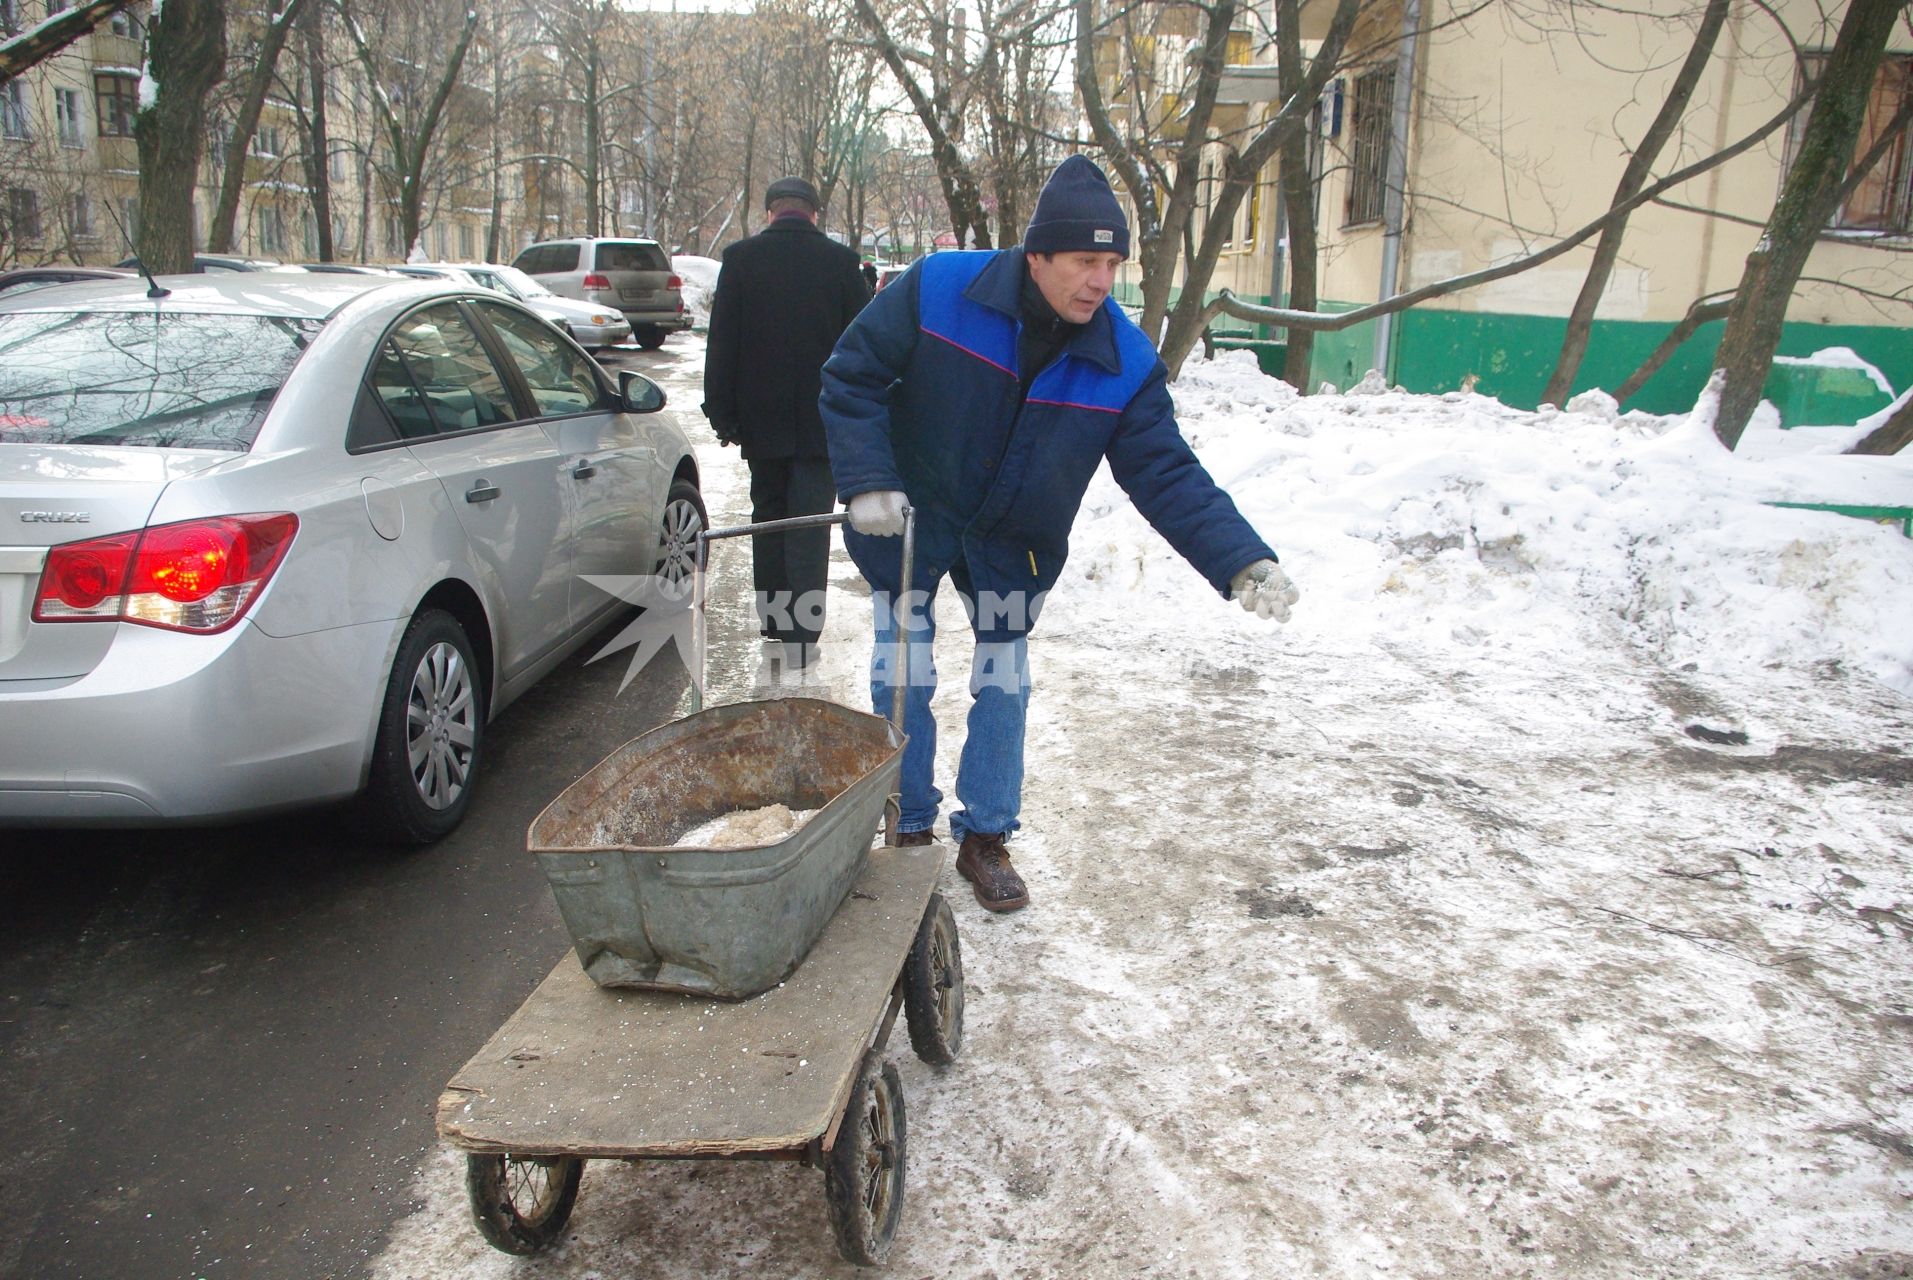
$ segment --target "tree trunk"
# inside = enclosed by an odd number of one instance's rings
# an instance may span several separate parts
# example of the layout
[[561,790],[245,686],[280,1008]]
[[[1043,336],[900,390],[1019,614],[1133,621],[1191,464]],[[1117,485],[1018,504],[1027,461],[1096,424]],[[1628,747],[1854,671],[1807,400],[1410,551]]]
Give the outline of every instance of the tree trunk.
[[235,226],[247,168],[246,161],[263,107],[264,100],[276,75],[276,64],[294,22],[298,20],[304,0],[288,0],[284,8],[275,14],[268,22],[236,116],[227,153],[228,161],[222,174],[218,197],[208,234],[208,249],[216,254],[232,251]]
[[170,0],[149,25],[149,72],[157,88],[154,102],[137,113],[134,130],[140,167],[139,184],[140,215],[136,236],[136,255],[153,274],[189,271],[194,253],[194,193],[205,132],[207,95],[223,76],[226,53],[224,0]]
[[[1313,311],[1319,303],[1319,248],[1316,218],[1316,181],[1310,165],[1310,133],[1291,136],[1278,152],[1278,189],[1286,232],[1288,269],[1286,280],[1292,308]],[[1286,346],[1282,379],[1303,395],[1310,395],[1314,332],[1305,329],[1285,328]],[[1301,45],[1300,25],[1283,16],[1276,31],[1278,70],[1281,84],[1302,84],[1307,69]],[[1271,300],[1274,306],[1284,305],[1280,298]],[[1283,246],[1278,242],[1274,252],[1283,253]]]
[[599,84],[601,72],[595,41],[585,59],[583,93],[582,97],[584,130],[583,147],[584,152],[583,175],[587,205],[587,236],[596,237],[603,235],[601,177],[601,104],[599,100]]
[[330,179],[330,142],[327,116],[329,68],[324,46],[324,5],[315,3],[307,6],[301,16],[302,35],[304,40],[311,106],[305,150],[310,204],[317,230],[317,261],[333,262],[337,249],[333,239]]
[[[1709,0],[1684,63],[1655,118],[1630,156],[1610,204],[1618,206],[1644,186],[1662,149],[1681,122],[1729,12],[1729,0]],[[1569,315],[1563,347],[1540,399],[1547,404],[1565,405],[1586,354],[1595,312],[1612,274],[1628,224],[1623,217],[1608,226],[1597,241],[1590,267]]]
[[[1292,138],[1281,151],[1280,186],[1287,231],[1289,269],[1286,277],[1291,307],[1312,311],[1318,304],[1318,253],[1313,176],[1309,170],[1307,137]],[[1287,328],[1283,380],[1305,395],[1313,391],[1310,381],[1314,332],[1305,329]]]
[[1913,439],[1913,391],[1902,395],[1885,422],[1876,428],[1847,450],[1847,454],[1878,456],[1890,456],[1904,449]]
[[1904,7],[1904,0],[1852,0],[1826,65],[1800,147],[1760,241],[1748,258],[1714,363],[1726,375],[1714,432],[1725,447],[1733,450],[1760,401],[1765,378],[1778,345],[1789,300],[1807,260],[1839,204],[1844,179],[1865,114],[1885,43]]

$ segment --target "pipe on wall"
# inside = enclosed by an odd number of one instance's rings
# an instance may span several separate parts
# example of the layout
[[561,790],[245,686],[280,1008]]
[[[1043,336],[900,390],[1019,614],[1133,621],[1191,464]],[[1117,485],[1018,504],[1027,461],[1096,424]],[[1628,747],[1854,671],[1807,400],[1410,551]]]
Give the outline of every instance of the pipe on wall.
[[[1384,192],[1384,236],[1378,298],[1384,300],[1395,296],[1399,289],[1401,246],[1405,217],[1406,155],[1414,80],[1422,29],[1420,0],[1405,0],[1401,46],[1397,59]],[[1383,314],[1376,323],[1373,367],[1388,376],[1394,314]]]

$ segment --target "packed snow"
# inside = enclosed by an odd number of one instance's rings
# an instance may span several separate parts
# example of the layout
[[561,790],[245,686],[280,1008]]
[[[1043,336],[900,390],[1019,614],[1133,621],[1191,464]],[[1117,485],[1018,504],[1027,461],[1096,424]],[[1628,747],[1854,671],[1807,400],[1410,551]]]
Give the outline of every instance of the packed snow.
[[[956,1066],[932,1070],[892,1037],[908,1106],[908,1199],[887,1272],[905,1277],[1849,1277],[1908,1274],[1913,1265],[1913,755],[1913,543],[1893,525],[1774,502],[1913,506],[1909,461],[1838,456],[1765,414],[1733,456],[1713,441],[1711,396],[1685,417],[1624,414],[1598,393],[1563,411],[1519,412],[1472,393],[1297,395],[1238,352],[1187,367],[1174,389],[1185,433],[1302,589],[1292,623],[1278,628],[1223,601],[1150,530],[1105,472],[1075,525],[1072,559],[1036,633],[1024,827],[1010,847],[1033,892],[1028,910],[992,917],[946,869],[967,975],[967,1040]],[[856,1276],[835,1254],[818,1173],[782,1164],[591,1163],[567,1233],[536,1260],[493,1253],[469,1223],[460,1153],[444,1150],[418,1170],[418,1212],[398,1225],[372,1273],[380,1278]],[[712,653],[710,702],[801,692],[862,705],[868,597],[840,557],[822,663],[796,684],[737,652]],[[940,597],[941,784],[951,792],[969,660],[960,608]],[[742,465],[697,432],[714,521],[747,516]],[[719,614],[742,619],[748,558],[716,565]],[[702,353],[686,343],[668,377],[696,380]]]
[[689,829],[672,842],[678,848],[719,848],[748,847],[774,843],[794,833],[812,814],[814,810],[793,810],[781,803],[727,812]]

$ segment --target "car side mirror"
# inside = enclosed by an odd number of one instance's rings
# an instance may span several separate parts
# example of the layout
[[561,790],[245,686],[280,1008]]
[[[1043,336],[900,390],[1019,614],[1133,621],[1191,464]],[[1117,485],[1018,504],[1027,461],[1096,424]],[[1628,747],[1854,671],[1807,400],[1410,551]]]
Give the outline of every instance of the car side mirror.
[[620,372],[619,381],[621,394],[626,411],[639,414],[653,413],[662,410],[667,402],[664,390],[656,383],[641,373],[626,370]]

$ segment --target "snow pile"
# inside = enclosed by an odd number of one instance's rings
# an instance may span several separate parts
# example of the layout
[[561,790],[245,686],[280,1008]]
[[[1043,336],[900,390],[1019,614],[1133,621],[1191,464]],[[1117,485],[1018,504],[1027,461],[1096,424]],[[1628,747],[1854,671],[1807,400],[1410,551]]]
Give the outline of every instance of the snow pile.
[[701,330],[708,328],[712,297],[721,263],[717,260],[701,256],[680,254],[672,257],[673,269],[682,279],[682,296],[685,307],[693,316],[696,329]]
[[[1913,594],[1913,543],[1888,526],[1829,513],[1775,507],[1780,501],[1913,505],[1913,466],[1905,459],[1782,454],[1761,444],[1769,436],[1812,436],[1757,426],[1739,454],[1727,454],[1711,436],[1711,400],[1687,418],[1619,413],[1606,395],[1577,398],[1571,411],[1524,412],[1467,392],[1421,397],[1364,385],[1358,394],[1304,397],[1260,374],[1249,352],[1187,365],[1174,390],[1185,432],[1213,474],[1279,554],[1304,594],[1292,627],[1313,645],[1345,648],[1378,633],[1417,647],[1443,650],[1557,643],[1565,633],[1591,644],[1626,637],[1671,666],[1690,662],[1707,671],[1766,664],[1843,663],[1913,693],[1913,636],[1904,611]],[[1105,470],[1087,497],[1058,601],[1084,613],[1133,619],[1142,630],[1217,633],[1239,622],[1210,607],[1214,595],[1147,526]]]

